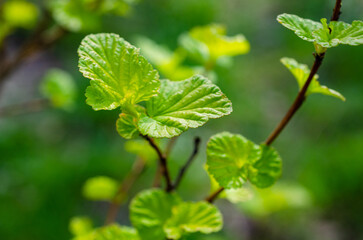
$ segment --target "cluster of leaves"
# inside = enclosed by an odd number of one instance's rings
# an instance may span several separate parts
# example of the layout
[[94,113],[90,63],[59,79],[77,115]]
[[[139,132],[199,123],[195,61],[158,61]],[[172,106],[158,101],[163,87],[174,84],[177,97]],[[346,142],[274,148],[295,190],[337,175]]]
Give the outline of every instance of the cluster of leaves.
[[192,29],[189,32],[181,34],[178,41],[179,45],[177,49],[173,52],[166,47],[160,45],[145,37],[139,37],[137,43],[145,57],[157,68],[164,77],[174,81],[181,80],[188,78],[196,74],[202,74],[208,76],[214,83],[217,79],[217,75],[214,70],[218,66],[225,66],[230,65],[230,57],[238,55],[245,54],[249,51],[250,47],[249,43],[243,35],[239,34],[232,37],[226,36],[226,29],[223,25],[217,24],[211,24],[204,26],[199,26]]

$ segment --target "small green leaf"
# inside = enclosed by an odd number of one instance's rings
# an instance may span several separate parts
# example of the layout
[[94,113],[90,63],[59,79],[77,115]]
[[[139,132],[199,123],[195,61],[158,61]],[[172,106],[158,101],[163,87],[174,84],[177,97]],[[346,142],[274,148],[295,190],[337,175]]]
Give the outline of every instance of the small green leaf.
[[261,156],[261,148],[257,145],[240,135],[235,135],[227,132],[223,132],[211,137],[207,145],[207,161],[208,171],[215,179],[219,184],[225,188],[240,188],[244,182],[246,182],[253,164],[259,160]]
[[112,224],[104,227],[99,228],[86,235],[83,235],[75,238],[74,240],[141,240],[138,235],[137,231],[133,228],[124,226],[120,226],[116,224]]
[[181,202],[180,198],[176,195],[167,193],[165,191],[158,189],[150,189],[152,190],[147,190],[140,193],[133,199],[130,205],[130,218],[133,225],[138,231],[140,236],[144,240],[148,240],[165,239],[166,237],[164,232],[163,227],[167,220],[171,217],[172,213],[172,208],[177,205]]
[[160,93],[156,96],[150,99],[147,103],[147,115],[142,115],[138,124],[140,132],[151,137],[162,138],[164,137],[169,138],[179,135],[190,128],[196,128],[203,125],[210,119],[218,118],[232,113],[232,105],[230,101],[221,91],[218,87],[202,76],[198,75],[183,81],[174,82],[167,80],[161,81],[161,86]]
[[180,204],[172,209],[172,217],[165,223],[164,229],[169,239],[180,239],[185,231],[187,233],[200,232],[206,234],[219,231],[223,225],[223,221],[222,216],[218,209],[214,206],[206,202],[185,202]]
[[265,188],[273,185],[276,181],[281,175],[282,161],[277,151],[273,148],[266,145],[261,145],[262,153],[261,157],[257,161],[253,163],[250,169],[249,177],[248,177],[251,183],[260,188]]
[[[303,87],[310,73],[310,71],[307,65],[298,63],[295,59],[289,58],[282,58],[281,61],[290,71],[293,74],[297,81],[300,89]],[[326,95],[332,96],[340,99],[345,102],[345,100],[344,96],[340,94],[340,93],[325,86],[321,86],[318,80],[318,75],[316,74],[313,78],[313,79],[307,91],[306,95],[308,95],[314,93],[320,93]]]
[[32,3],[27,1],[19,0],[15,0],[11,1],[5,1],[3,4],[2,8],[0,9],[3,20],[4,19],[5,23],[0,23],[3,24],[7,24],[11,26],[12,27],[16,27],[31,28],[36,24],[38,17],[39,13],[37,7]]
[[288,14],[284,13],[285,14],[282,14],[277,17],[277,21],[283,25],[285,27],[295,32],[295,34],[304,40],[312,42],[316,41],[312,34],[315,30],[321,29],[322,27],[321,23],[307,19],[299,18],[301,17],[292,14]]
[[[220,57],[227,56],[234,56],[247,53],[249,51],[250,47],[249,43],[246,39],[241,33],[237,35],[232,37],[226,36],[226,29],[223,25],[215,24],[194,28],[189,32],[189,36],[203,44],[207,47],[209,54],[209,60],[214,61]],[[194,44],[190,46],[195,46]]]
[[94,200],[104,200],[109,201],[113,199],[116,195],[118,190],[119,183],[115,180],[111,178],[104,176],[97,176],[99,177],[94,177],[87,180],[83,187],[83,194],[87,199]]
[[40,89],[43,95],[51,100],[53,106],[58,108],[62,108],[68,110],[73,108],[75,103],[76,94],[77,94],[76,86],[74,80],[70,74],[60,69],[53,69],[48,71],[43,80],[41,84]]
[[81,236],[86,234],[92,231],[93,227],[93,225],[92,220],[88,217],[73,217],[70,222],[69,227],[71,233],[75,236]]
[[138,50],[116,34],[97,34],[95,35],[88,35],[82,42],[78,50],[79,56],[79,67],[84,76],[91,79],[90,84],[86,91],[87,103],[96,110],[111,110],[124,105],[133,105],[140,102],[145,101],[157,94],[160,85],[158,73],[147,61],[144,57],[140,55]]
[[137,128],[137,125],[138,119],[131,115],[123,113],[121,113],[116,123],[116,127],[117,131],[120,135],[121,136],[126,139],[132,139],[137,137],[138,135],[139,137],[139,132]]
[[147,141],[143,140],[130,140],[126,142],[124,147],[127,152],[132,153],[137,155],[148,163],[153,161],[157,159],[157,155],[155,151],[150,145]]

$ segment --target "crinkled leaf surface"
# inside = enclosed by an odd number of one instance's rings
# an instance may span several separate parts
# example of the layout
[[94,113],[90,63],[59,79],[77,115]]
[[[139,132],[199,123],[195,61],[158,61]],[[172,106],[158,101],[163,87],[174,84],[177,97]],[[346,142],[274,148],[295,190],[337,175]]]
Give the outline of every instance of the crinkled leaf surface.
[[218,87],[202,76],[197,75],[189,79],[182,81],[174,82],[167,80],[162,80],[161,83],[160,93],[156,96],[150,99],[147,103],[147,115],[141,116],[138,126],[141,133],[152,137],[161,138],[165,137],[170,138],[179,135],[190,128],[196,128],[206,123],[209,119],[218,118],[232,113],[232,105],[230,101],[221,91]]
[[[281,61],[290,71],[293,74],[297,81],[300,89],[301,89],[308,78],[310,71],[307,65],[298,63],[295,59],[289,58],[282,58]],[[340,93],[325,86],[321,86],[318,80],[318,75],[316,74],[313,79],[310,85],[306,94],[307,95],[314,93],[319,93],[335,97],[345,101],[345,100],[344,96],[340,94]]]
[[104,176],[96,176],[98,177],[94,177],[87,180],[83,187],[83,194],[87,199],[94,200],[112,200],[115,196],[117,192],[119,184],[117,181],[111,178]]
[[323,47],[328,48],[334,47],[340,44],[346,44],[355,46],[358,45],[363,44],[363,21],[355,21],[351,24],[346,23],[339,21],[332,21],[328,24],[325,18],[321,19],[321,23],[313,21],[308,19],[304,19],[292,14],[285,14],[278,15],[277,21],[287,28],[295,32],[296,35],[303,39],[307,41],[314,42],[318,44]]
[[141,240],[136,230],[130,227],[120,226],[116,224],[112,224],[114,225],[110,225],[103,227],[99,228],[86,235],[83,235],[75,238],[74,240]]
[[265,145],[261,145],[262,153],[261,157],[255,162],[252,165],[249,172],[249,179],[251,183],[260,188],[265,188],[270,186],[274,184],[277,179],[281,176],[282,165],[282,161],[277,151],[273,148],[269,146]]
[[66,109],[73,109],[77,92],[76,85],[72,76],[68,73],[60,69],[53,69],[48,71],[43,80],[41,84],[40,89],[42,93],[45,97],[49,98],[53,106],[56,107]]
[[158,189],[150,189],[152,190],[147,190],[140,193],[132,200],[130,207],[130,218],[133,225],[139,233],[140,237],[144,240],[148,240],[165,239],[166,237],[164,232],[163,227],[167,220],[171,217],[172,213],[172,208],[177,205],[181,202],[180,198],[174,194],[169,194],[162,190]]
[[137,126],[138,118],[135,117],[131,115],[123,113],[122,112],[119,116],[118,120],[116,122],[116,128],[119,135],[126,139],[130,139],[135,138],[138,136],[139,136],[139,132],[137,128]]
[[251,167],[261,156],[261,148],[257,145],[240,135],[224,132],[215,135],[211,137],[207,145],[207,161],[208,171],[220,185],[227,189],[232,188],[240,188],[245,181],[247,181]]
[[217,208],[213,205],[206,202],[185,202],[180,204],[172,209],[172,217],[165,223],[164,229],[169,239],[180,239],[184,232],[188,233],[197,232],[201,232],[206,234],[218,231],[222,228],[223,222],[221,214]]
[[84,76],[90,79],[90,85],[86,91],[87,103],[92,106],[94,110],[111,110],[123,105],[132,105],[142,101],[145,101],[157,94],[160,85],[158,73],[147,61],[144,57],[139,54],[139,50],[131,45],[116,34],[92,34],[83,39],[78,51],[80,57],[79,62],[79,67]]

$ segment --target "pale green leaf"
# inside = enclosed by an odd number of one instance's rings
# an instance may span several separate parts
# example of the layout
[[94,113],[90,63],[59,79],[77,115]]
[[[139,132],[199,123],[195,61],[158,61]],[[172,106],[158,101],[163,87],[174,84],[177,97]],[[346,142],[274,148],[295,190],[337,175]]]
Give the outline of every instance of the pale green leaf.
[[224,132],[215,135],[211,137],[207,145],[207,161],[208,171],[220,185],[227,189],[232,188],[240,188],[243,183],[247,181],[251,168],[256,161],[261,158],[261,148],[257,145],[240,135]]
[[77,92],[76,86],[74,80],[70,74],[60,69],[53,69],[49,70],[43,79],[41,84],[40,89],[42,93],[45,97],[49,98],[53,106],[56,107],[66,109],[73,109]]
[[167,80],[162,80],[161,83],[160,93],[156,96],[150,99],[147,103],[147,115],[142,115],[138,124],[140,132],[151,137],[162,138],[164,137],[169,138],[179,135],[190,128],[196,128],[203,125],[210,119],[218,118],[232,113],[232,105],[230,101],[221,91],[218,87],[202,76],[198,75],[183,81],[174,82]]
[[95,110],[111,110],[124,105],[132,105],[142,101],[145,101],[157,94],[160,85],[158,73],[147,61],[144,57],[140,55],[138,50],[116,34],[98,34],[94,35],[88,35],[82,42],[78,50],[79,56],[79,67],[84,76],[91,79],[90,84],[86,91],[87,103],[92,106]]
[[216,24],[212,24],[206,26],[196,27],[192,29],[189,33],[190,37],[202,43],[208,48],[209,52],[209,56],[210,60],[214,61],[220,57],[227,56],[234,56],[247,53],[249,51],[250,47],[249,43],[246,39],[241,33],[237,35],[232,37],[226,36],[226,28],[222,25]]
[[163,227],[167,220],[171,217],[172,213],[172,208],[177,205],[181,202],[180,198],[176,195],[171,193],[166,193],[165,191],[158,189],[150,189],[152,190],[147,190],[140,193],[133,199],[130,205],[130,218],[133,225],[138,231],[140,236],[144,240],[148,240],[165,239],[166,237],[164,232]]
[[93,227],[93,225],[92,220],[88,217],[73,217],[70,222],[69,227],[71,233],[75,236],[81,236],[86,234],[92,231]]
[[115,180],[111,178],[104,176],[97,176],[99,177],[94,177],[87,180],[83,187],[83,194],[87,199],[94,200],[104,200],[109,201],[113,199],[116,195],[118,190],[119,183]]
[[10,27],[15,27],[32,28],[36,23],[38,19],[39,12],[36,6],[32,3],[27,1],[21,0],[15,0],[11,1],[5,1],[1,7],[0,12],[1,10],[3,20],[6,22],[0,24],[6,24],[12,26]]
[[251,183],[260,188],[265,188],[273,185],[276,181],[281,175],[282,165],[282,161],[277,151],[273,148],[269,146],[265,145],[261,145],[262,153],[261,157],[257,161],[253,163],[250,169],[248,178]]
[[[310,71],[307,65],[298,63],[295,59],[289,58],[282,58],[281,61],[290,71],[293,74],[297,81],[300,89],[302,88],[308,78]],[[307,91],[306,95],[308,95],[314,93],[319,93],[335,97],[345,101],[345,100],[344,96],[340,94],[340,93],[325,86],[321,86],[318,80],[318,75],[316,74],[313,78],[313,79]]]
[[288,14],[284,13],[285,14],[282,14],[277,17],[277,21],[280,23],[285,27],[295,32],[295,34],[304,40],[312,42],[316,41],[315,40],[314,36],[312,35],[313,31],[317,30],[322,28],[322,27],[321,23],[307,19],[299,18],[301,17],[292,14]]
[[79,236],[75,238],[73,239],[75,240],[141,240],[136,230],[130,227],[122,226],[120,226],[116,224],[112,224],[104,227],[99,228],[95,230],[88,234]]
[[219,231],[223,225],[223,220],[221,214],[217,208],[211,204],[206,202],[185,202],[180,204],[172,209],[172,217],[165,223],[164,229],[169,239],[180,239],[184,233],[188,233],[199,232],[206,234]]
[[126,139],[130,139],[135,138],[138,136],[139,136],[139,132],[137,128],[137,125],[138,119],[131,115],[123,113],[121,113],[116,123],[116,128],[119,135]]

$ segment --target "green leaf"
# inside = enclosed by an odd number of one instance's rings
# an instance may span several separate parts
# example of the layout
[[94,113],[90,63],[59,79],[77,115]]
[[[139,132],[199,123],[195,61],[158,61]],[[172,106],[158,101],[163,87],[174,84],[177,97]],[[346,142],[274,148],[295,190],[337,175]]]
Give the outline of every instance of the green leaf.
[[159,94],[151,99],[147,103],[147,115],[142,115],[138,124],[140,132],[144,135],[149,135],[150,137],[163,138],[163,137],[170,138],[179,135],[190,128],[196,128],[203,125],[210,119],[218,118],[232,113],[232,105],[230,101],[221,91],[218,87],[202,76],[198,75],[183,81],[174,82],[167,80],[162,80]]
[[277,21],[283,25],[285,27],[295,32],[295,34],[304,40],[312,42],[316,41],[312,34],[313,32],[314,31],[319,29],[323,27],[322,26],[321,23],[307,19],[300,18],[299,16],[291,14],[287,14],[285,13],[283,14],[282,14],[277,17]]
[[94,200],[104,200],[109,201],[113,199],[116,195],[118,190],[119,183],[115,180],[111,178],[104,176],[97,176],[99,177],[94,177],[87,180],[83,187],[83,194],[87,199]]
[[92,220],[88,217],[73,217],[70,222],[69,227],[71,233],[75,236],[81,236],[86,234],[92,231],[93,227],[93,225]]
[[138,119],[131,115],[123,113],[121,113],[116,123],[116,127],[117,131],[120,135],[121,136],[126,139],[131,139],[135,138],[139,136],[139,132],[137,128],[137,125]]
[[249,179],[251,183],[260,188],[264,188],[269,187],[275,183],[277,179],[281,176],[282,161],[277,151],[273,148],[266,145],[261,145],[262,153],[261,157],[257,161],[253,163],[250,169],[249,175]]
[[[222,25],[216,24],[206,25],[208,26],[195,27],[189,32],[189,36],[203,44],[207,47],[209,54],[209,60],[214,61],[220,57],[227,56],[234,56],[247,53],[249,51],[250,47],[249,43],[246,39],[241,33],[237,35],[232,37],[226,36],[226,28]],[[195,45],[190,46],[196,46]]]
[[137,155],[147,162],[151,162],[157,159],[158,156],[157,155],[155,151],[150,145],[147,141],[143,140],[129,140],[131,141],[127,141],[124,146],[126,151]]
[[130,205],[130,218],[133,225],[138,231],[140,236],[143,240],[148,240],[165,239],[166,237],[164,232],[163,227],[167,220],[171,217],[172,213],[172,208],[177,205],[181,202],[180,198],[176,194],[171,194],[159,189],[150,189],[152,190],[147,190],[140,193],[133,199]]
[[19,0],[15,0],[11,1],[5,1],[3,4],[2,9],[0,9],[3,20],[4,19],[5,23],[0,23],[3,24],[7,24],[11,26],[11,27],[15,27],[32,28],[36,23],[37,22],[39,13],[37,8],[34,4],[27,1]]
[[222,215],[216,207],[206,202],[185,202],[180,204],[172,209],[172,216],[166,223],[164,229],[169,239],[180,239],[184,232],[188,233],[199,232],[206,234],[219,231],[223,225]]
[[323,28],[322,28],[312,33],[315,38],[317,43],[324,47],[329,48],[334,47],[340,44],[345,44],[355,46],[363,44],[363,21],[353,21],[352,25],[339,21],[333,21],[327,24],[327,19],[324,18],[321,20]]
[[[303,87],[310,73],[310,71],[307,65],[298,63],[295,59],[289,58],[282,58],[281,61],[290,71],[293,74],[297,81],[300,89]],[[320,93],[326,95],[332,96],[340,99],[345,102],[345,100],[344,96],[340,94],[340,93],[325,86],[321,86],[318,80],[318,75],[316,74],[313,78],[313,79],[307,91],[306,95],[309,95],[315,93]]]
[[247,180],[253,164],[259,160],[261,156],[261,148],[257,145],[240,135],[224,132],[215,135],[211,137],[207,145],[207,161],[208,171],[220,185],[227,189],[232,188],[240,188]]
[[53,69],[49,70],[43,79],[41,84],[40,89],[42,93],[45,97],[49,98],[53,106],[58,108],[62,108],[68,110],[73,108],[75,104],[75,100],[77,92],[76,86],[74,80],[70,74],[60,69]]
[[124,105],[133,105],[139,102],[145,101],[157,94],[160,83],[158,74],[142,55],[139,54],[139,50],[131,45],[116,34],[97,34],[95,35],[88,35],[82,42],[78,50],[79,56],[79,67],[84,76],[91,79],[90,84],[86,91],[87,103],[96,110],[111,110]]
[[74,240],[141,240],[138,235],[137,231],[134,229],[129,227],[121,226],[120,226],[116,224],[112,224],[104,227],[99,228],[95,230],[89,234],[80,236],[75,238]]

